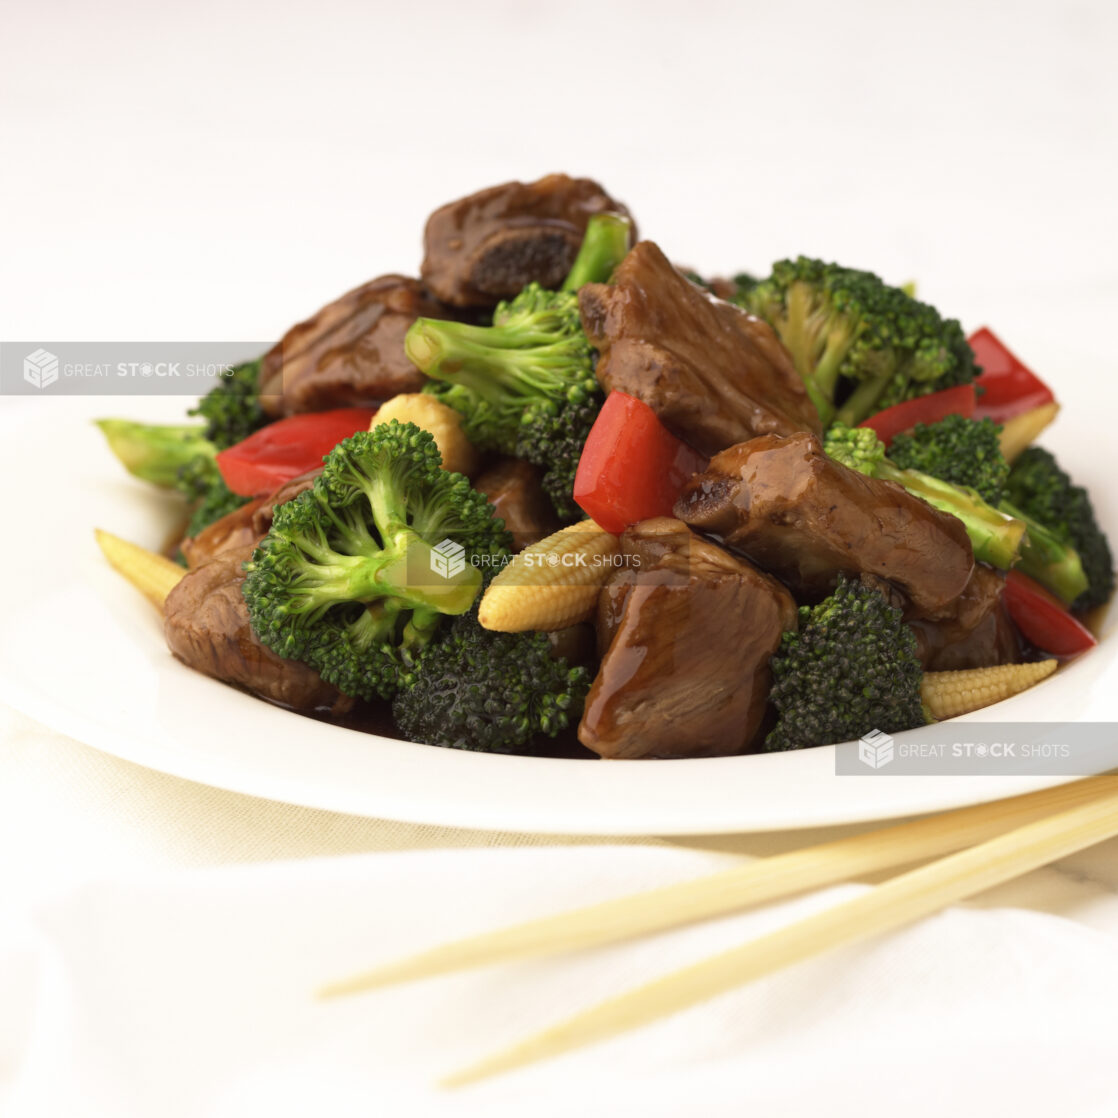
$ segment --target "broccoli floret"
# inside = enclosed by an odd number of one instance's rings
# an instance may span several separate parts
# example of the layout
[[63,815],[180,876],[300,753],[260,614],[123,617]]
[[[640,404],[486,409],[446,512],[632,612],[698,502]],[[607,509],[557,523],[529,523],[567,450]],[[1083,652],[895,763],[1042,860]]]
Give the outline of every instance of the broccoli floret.
[[1018,568],[1050,589],[1070,605],[1086,588],[1087,580],[1078,553],[1041,524],[1005,499],[1009,467],[1001,451],[998,436],[1001,428],[988,419],[977,421],[954,414],[932,425],[917,424],[912,433],[899,435],[893,439],[887,453],[889,460],[904,471],[918,471],[944,481],[976,491],[982,499],[1002,512],[1025,523],[1027,531],[1020,548]]
[[593,353],[579,321],[577,296],[568,292],[549,292],[532,283],[512,301],[498,305],[491,328],[420,318],[410,328],[406,341],[407,356],[433,381],[424,389],[462,414],[464,434],[478,447],[524,458],[541,468],[543,485],[563,518],[574,516],[573,479],[581,450],[604,399],[594,375]]
[[734,275],[731,278],[736,290],[734,296],[735,300],[742,300],[761,282],[758,278],[749,273],[742,272]]
[[194,537],[211,524],[250,502],[251,498],[238,495],[230,490],[211,459],[198,458],[181,469],[177,486],[188,498],[197,502],[193,509],[185,533],[189,537]]
[[400,688],[393,702],[393,715],[400,730],[411,740],[447,747],[505,753],[527,745],[535,735],[555,736],[580,717],[592,677],[586,667],[572,667],[564,659],[552,657],[547,636],[541,633],[498,633],[481,628],[474,610],[450,624],[445,635],[427,646],[417,658],[413,668],[402,675]]
[[262,358],[233,367],[228,373],[221,374],[218,383],[188,414],[200,416],[206,420],[205,436],[221,451],[241,441],[270,421],[260,405],[259,382]]
[[174,487],[190,501],[199,501],[205,499],[212,491],[217,481],[222,481],[214,458],[200,455],[184,463],[176,473]]
[[539,480],[562,521],[575,520],[584,515],[573,500],[574,480],[583,447],[603,401],[598,393],[594,393],[581,403],[569,403],[554,413],[541,413],[534,423],[521,429],[516,444],[516,456],[538,465],[546,464]]
[[601,394],[595,377],[591,346],[580,325],[577,296],[567,292],[551,292],[532,283],[510,302],[498,304],[492,327],[476,327],[445,321],[419,318],[410,329],[405,340],[408,357],[435,382],[424,389],[462,413],[466,436],[480,448],[515,455],[522,428],[530,428],[543,417],[552,417],[568,404],[583,404]]
[[903,622],[901,609],[891,606],[880,592],[841,575],[835,592],[819,605],[799,608],[799,630],[785,632],[771,664],[774,681],[769,697],[780,717],[765,741],[766,750],[786,750],[857,739],[874,728],[890,734],[930,722],[923,708],[920,696],[922,673],[914,633]]
[[896,483],[941,511],[949,513],[961,520],[970,539],[976,557],[1002,569],[1008,569],[1018,557],[1026,528],[1025,524],[985,502],[976,491],[947,482],[920,471],[902,469],[887,458],[884,444],[870,427],[850,428],[836,422],[826,433],[824,447],[826,453],[839,462],[864,474]]
[[900,434],[893,438],[887,455],[899,468],[917,470],[954,484],[974,488],[988,504],[997,505],[1004,499],[1009,467],[1001,451],[999,441],[1000,427],[990,419],[974,420],[955,414],[929,425],[917,424],[911,433]]
[[409,357],[432,381],[424,389],[463,415],[463,431],[477,447],[517,456],[542,467],[544,487],[563,518],[576,516],[572,485],[578,457],[604,398],[594,374],[595,356],[581,325],[575,288],[592,276],[605,280],[616,265],[619,227],[624,233],[623,245],[628,243],[629,223],[610,214],[591,219],[580,255],[562,290],[555,293],[532,283],[511,301],[498,304],[490,328],[421,318],[411,326],[404,344]]
[[323,472],[311,488],[276,509],[273,525],[245,567],[244,594],[253,628],[260,640],[279,655],[309,663],[344,693],[367,699],[390,698],[417,654],[433,637],[444,615],[461,615],[472,606],[483,580],[479,562],[508,554],[510,538],[485,497],[472,489],[466,476],[444,471],[433,436],[414,425],[392,421],[342,441],[325,459]]
[[1090,608],[1108,601],[1114,589],[1114,561],[1108,541],[1098,524],[1088,493],[1083,487],[1075,485],[1050,452],[1039,447],[1030,447],[1020,455],[1011,468],[1008,483],[1008,499],[1025,514],[1049,529],[1058,540],[1074,548],[1079,555],[1088,586],[1074,601],[1075,608]]
[[871,427],[852,428],[836,422],[827,432],[824,439],[824,451],[836,461],[867,476],[876,476],[878,469],[886,466],[885,459],[887,448]]
[[901,288],[890,286],[874,274],[800,256],[795,260],[777,261],[770,276],[742,293],[735,300],[771,325],[789,351],[825,426],[836,417],[847,425],[854,425],[873,412],[914,397],[972,381],[978,371],[973,353],[957,320],[944,320],[934,308],[917,300]]
[[198,470],[216,470],[213,460],[217,450],[201,425],[149,425],[122,419],[106,419],[96,421],[115,456],[133,476],[165,488],[179,488],[180,473],[186,466]]

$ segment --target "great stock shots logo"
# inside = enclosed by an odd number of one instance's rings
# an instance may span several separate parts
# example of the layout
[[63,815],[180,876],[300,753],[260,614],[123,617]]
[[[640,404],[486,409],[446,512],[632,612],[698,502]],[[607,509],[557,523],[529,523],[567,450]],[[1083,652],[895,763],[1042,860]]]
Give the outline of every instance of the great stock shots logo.
[[38,389],[47,388],[58,380],[59,372],[59,361],[56,356],[43,348],[38,348],[24,358],[23,367],[23,379]]
[[[0,342],[0,395],[36,396],[49,389],[49,395],[177,395],[198,398],[230,377],[245,360],[269,348],[266,343],[252,342],[166,341],[61,341],[26,339]],[[279,403],[280,392],[268,393]]]
[[447,537],[433,548],[430,557],[430,565],[433,572],[447,579],[453,578],[465,569],[466,563],[464,547]]
[[859,739],[858,748],[859,759],[867,766],[876,770],[881,768],[893,761],[895,755],[893,738],[879,730],[873,729]]
[[898,777],[902,776],[1025,775],[1086,776],[1118,769],[1118,722],[1065,721],[1061,722],[962,722],[950,720],[889,735],[875,728],[856,740],[835,745],[835,771],[837,775]]

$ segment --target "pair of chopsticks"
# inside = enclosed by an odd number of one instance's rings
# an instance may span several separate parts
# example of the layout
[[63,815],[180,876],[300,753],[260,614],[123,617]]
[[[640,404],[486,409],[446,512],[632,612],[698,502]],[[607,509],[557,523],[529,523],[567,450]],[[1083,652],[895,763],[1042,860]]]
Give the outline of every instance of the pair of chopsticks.
[[320,996],[334,997],[480,965],[597,946],[682,925],[877,871],[947,855],[899,876],[851,900],[607,1000],[443,1079],[443,1086],[463,1085],[636,1028],[825,951],[889,931],[1118,834],[1118,776],[1108,774],[995,803],[967,808],[767,858],[706,877],[621,898],[446,944],[324,987]]

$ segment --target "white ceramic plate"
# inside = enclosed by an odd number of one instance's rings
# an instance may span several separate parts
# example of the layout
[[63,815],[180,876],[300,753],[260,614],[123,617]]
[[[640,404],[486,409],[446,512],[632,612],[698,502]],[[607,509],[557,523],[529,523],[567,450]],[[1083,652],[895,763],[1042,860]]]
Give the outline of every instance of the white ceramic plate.
[[[54,728],[101,750],[161,771],[244,793],[360,815],[481,828],[584,834],[686,834],[796,828],[886,818],[980,802],[1059,782],[1054,778],[834,776],[833,748],[717,759],[611,763],[488,755],[435,748],[357,733],[280,710],[185,668],[166,649],[157,612],[103,562],[92,538],[94,525],[157,548],[175,520],[173,500],[125,476],[89,420],[102,415],[130,416],[156,422],[181,420],[184,399],[49,397],[4,400],[0,429],[7,479],[0,576],[6,592],[0,631],[0,697]],[[1087,376],[1088,362],[1044,366],[1064,401],[1064,415],[1044,440],[1091,490],[1105,526],[1118,537],[1118,494],[1107,486],[1114,456],[1093,438],[1118,401],[1112,377]],[[980,715],[1009,720],[1118,720],[1118,637],[1109,623],[1101,646],[1034,689]]]

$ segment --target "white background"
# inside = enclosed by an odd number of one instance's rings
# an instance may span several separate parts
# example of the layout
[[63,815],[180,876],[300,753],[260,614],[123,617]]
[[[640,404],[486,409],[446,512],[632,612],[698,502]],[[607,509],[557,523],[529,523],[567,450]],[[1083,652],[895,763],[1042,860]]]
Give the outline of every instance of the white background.
[[[593,176],[632,208],[644,235],[660,242],[672,258],[705,271],[763,270],[776,257],[804,252],[875,270],[894,282],[917,278],[922,296],[970,327],[987,322],[1036,364],[1083,363],[1090,376],[1115,376],[1113,333],[1118,284],[1114,210],[1118,191],[1118,6],[1106,3],[766,3],[480,3],[69,3],[29,0],[0,7],[0,340],[267,339],[375,273],[418,269],[423,220],[435,205],[488,184],[560,170]],[[93,753],[9,712],[0,712],[0,913],[17,915],[30,900],[96,873],[388,849],[501,844],[501,837],[394,827],[213,792]],[[1118,934],[1114,844],[997,893],[997,902],[1057,914],[1109,937]],[[1109,475],[1111,417],[1101,416],[1076,465]],[[50,400],[19,401],[50,445]],[[0,1095],[12,1040],[0,1020]],[[1022,973],[1045,976],[1045,958],[1022,957]],[[1089,390],[1065,399],[1082,416],[1090,410]]]
[[1079,292],[1092,309],[1109,306],[1118,291],[1114,246],[1118,17],[1107,3],[778,3],[660,2],[289,3],[87,4],[39,0],[7,8],[0,40],[2,277],[0,331],[8,339],[268,339],[340,292],[382,271],[417,269],[423,220],[435,205],[477,187],[560,169],[596,177],[631,206],[645,235],[661,241],[671,256],[707,270],[762,269],[779,256],[803,251],[874,269],[897,281],[918,277],[923,295],[968,325],[989,319],[1015,340],[1034,328],[1057,333],[1066,322],[1037,323],[1053,292]]

